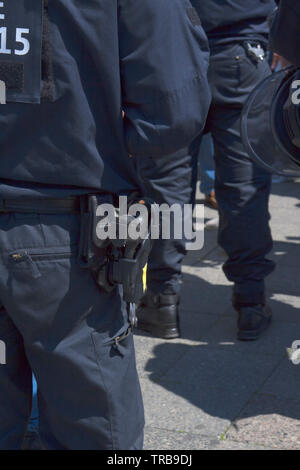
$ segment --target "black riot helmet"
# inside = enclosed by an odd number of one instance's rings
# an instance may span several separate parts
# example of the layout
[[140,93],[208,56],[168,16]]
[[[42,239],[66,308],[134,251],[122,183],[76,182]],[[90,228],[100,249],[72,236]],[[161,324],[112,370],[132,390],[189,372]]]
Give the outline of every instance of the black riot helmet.
[[260,84],[250,95],[243,109],[241,123],[241,133],[243,142],[250,157],[266,169],[279,175],[296,177],[300,177],[300,68],[290,67],[271,75]]

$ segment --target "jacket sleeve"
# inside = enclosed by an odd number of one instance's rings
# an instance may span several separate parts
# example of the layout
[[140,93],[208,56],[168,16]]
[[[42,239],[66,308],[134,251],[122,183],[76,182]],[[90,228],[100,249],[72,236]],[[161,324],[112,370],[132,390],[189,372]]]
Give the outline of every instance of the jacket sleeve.
[[300,35],[300,0],[281,0],[280,2],[278,11],[273,21],[270,36],[270,49],[284,57],[295,65],[300,66],[300,51],[299,47]]
[[129,153],[134,156],[148,155],[154,157],[171,153],[187,146],[203,130],[210,102],[210,93],[206,75],[208,66],[209,56],[207,39],[201,25],[200,19],[188,0],[119,0],[119,38],[123,109],[125,113],[124,125],[127,148]]

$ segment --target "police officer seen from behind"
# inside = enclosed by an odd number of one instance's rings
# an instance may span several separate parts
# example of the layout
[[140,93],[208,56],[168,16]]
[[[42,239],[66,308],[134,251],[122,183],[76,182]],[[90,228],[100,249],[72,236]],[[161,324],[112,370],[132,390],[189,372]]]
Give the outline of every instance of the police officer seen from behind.
[[[212,94],[212,100],[206,128],[213,136],[215,152],[216,178],[215,186],[220,215],[219,243],[228,256],[224,269],[227,279],[234,283],[233,304],[238,314],[238,339],[243,340],[256,340],[269,325],[272,313],[266,302],[264,279],[274,270],[274,263],[266,257],[273,247],[269,224],[268,204],[271,182],[270,175],[252,162],[244,149],[240,134],[240,120],[242,108],[249,94],[261,80],[271,73],[266,57],[269,28],[267,19],[277,5],[271,0],[192,0],[193,4],[199,15],[208,37],[211,53],[208,77]],[[138,325],[143,329],[164,338],[172,338],[180,336],[178,313],[181,265],[185,250],[185,240],[163,241],[156,241],[150,259],[148,273],[148,290],[138,311]],[[191,158],[197,158],[200,138],[193,143],[190,154],[182,152],[161,159],[153,164],[148,157],[138,161],[140,175],[147,183],[148,193],[161,202],[185,204],[189,202],[191,195],[190,181],[195,180],[191,174]]]
[[[4,0],[0,5],[1,46],[0,53],[0,145],[1,149],[0,182],[0,339],[6,346],[6,364],[0,366],[0,449],[20,449],[31,410],[32,370],[37,380],[39,395],[39,430],[43,446],[48,449],[138,449],[142,447],[144,419],[142,400],[136,369],[132,334],[126,306],[117,287],[108,293],[100,289],[85,261],[86,245],[91,246],[89,227],[91,197],[96,195],[98,204],[112,201],[115,195],[132,193],[138,188],[129,154],[134,157],[149,155],[154,159],[188,145],[203,127],[208,108],[209,94],[206,73],[207,42],[201,26],[193,24],[191,6],[188,0],[81,0],[38,1],[34,0]],[[94,251],[94,267],[106,262],[105,249]]]

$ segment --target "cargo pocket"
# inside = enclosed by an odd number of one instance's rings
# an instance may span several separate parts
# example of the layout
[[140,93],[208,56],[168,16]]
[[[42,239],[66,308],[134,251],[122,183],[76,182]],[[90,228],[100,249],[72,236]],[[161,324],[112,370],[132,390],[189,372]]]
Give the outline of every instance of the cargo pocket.
[[1,102],[32,103],[40,103],[41,99],[42,85],[42,51],[45,40],[45,28],[47,28],[46,16],[48,0],[5,0],[0,9],[0,79],[2,83],[1,89],[2,91]]
[[144,422],[144,411],[140,386],[136,368],[134,344],[133,339],[133,335],[130,327],[126,326],[115,337],[103,339],[102,334],[96,331],[92,333],[92,337],[96,358],[103,380],[107,396],[108,410],[111,428],[112,448],[120,450],[127,450],[131,448],[143,432]]
[[30,277],[34,279],[38,279],[42,276],[42,272],[43,262],[49,264],[49,262],[57,262],[65,260],[69,260],[76,257],[76,251],[69,251],[61,249],[61,253],[57,251],[53,252],[49,250],[41,249],[39,253],[37,249],[35,251],[23,249],[24,250],[19,250],[9,253],[8,258],[8,265],[9,271],[15,275],[19,274],[18,278],[23,275],[23,276]]

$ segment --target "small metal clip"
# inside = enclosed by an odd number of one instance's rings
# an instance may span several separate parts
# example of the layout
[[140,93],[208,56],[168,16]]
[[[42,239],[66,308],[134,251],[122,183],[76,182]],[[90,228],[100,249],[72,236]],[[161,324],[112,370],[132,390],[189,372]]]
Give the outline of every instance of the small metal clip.
[[136,327],[137,325],[136,306],[137,305],[133,303],[129,303],[128,305],[129,321],[131,325],[132,328]]
[[265,52],[261,45],[259,43],[257,44],[246,43],[249,55],[254,58],[257,62],[262,61],[264,61],[265,57]]

